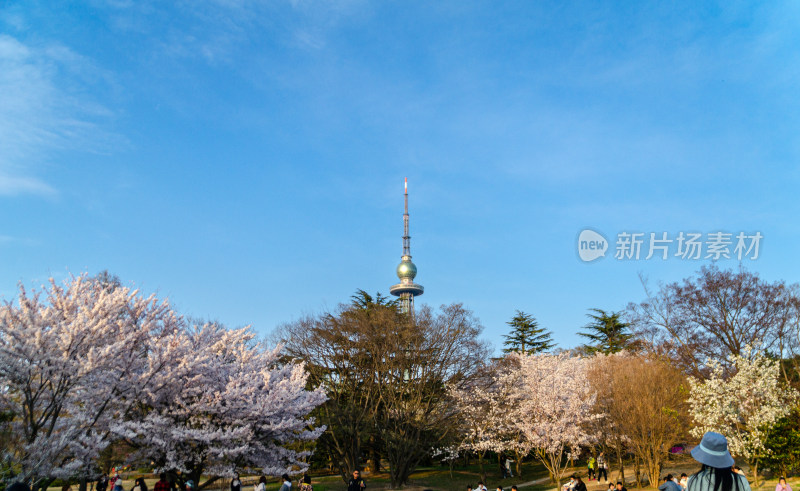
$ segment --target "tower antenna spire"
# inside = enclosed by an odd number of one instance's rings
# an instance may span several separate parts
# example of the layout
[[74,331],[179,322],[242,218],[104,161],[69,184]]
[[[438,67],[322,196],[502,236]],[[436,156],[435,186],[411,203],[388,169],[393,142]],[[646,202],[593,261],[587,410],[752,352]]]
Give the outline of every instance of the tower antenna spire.
[[403,240],[403,252],[401,258],[401,262],[397,268],[397,274],[400,280],[399,284],[393,285],[390,289],[391,294],[399,297],[400,303],[400,310],[404,312],[409,313],[413,316],[414,310],[414,297],[423,294],[424,289],[421,285],[414,283],[414,279],[417,273],[416,265],[411,261],[410,246],[409,219],[408,206],[408,181],[405,177],[404,190],[404,211],[403,218],[404,230],[402,238]]
[[409,225],[408,202],[408,186],[407,177],[405,178],[404,195],[404,213],[403,217],[404,223],[403,248],[403,256],[407,256],[410,260],[410,242]]

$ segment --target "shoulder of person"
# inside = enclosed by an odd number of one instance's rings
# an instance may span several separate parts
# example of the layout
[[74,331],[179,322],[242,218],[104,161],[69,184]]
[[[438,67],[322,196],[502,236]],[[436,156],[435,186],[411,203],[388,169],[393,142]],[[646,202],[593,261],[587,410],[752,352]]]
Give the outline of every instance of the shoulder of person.
[[737,473],[733,473],[736,479],[740,481],[742,487],[740,489],[744,490],[745,491],[750,491],[751,489],[749,482],[745,476],[741,474]]

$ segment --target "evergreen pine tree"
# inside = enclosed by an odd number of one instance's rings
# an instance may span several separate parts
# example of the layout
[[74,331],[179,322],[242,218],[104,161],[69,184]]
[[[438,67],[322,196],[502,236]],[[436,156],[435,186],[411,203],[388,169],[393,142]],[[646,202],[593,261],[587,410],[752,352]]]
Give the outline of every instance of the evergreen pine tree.
[[629,330],[630,324],[622,321],[620,312],[607,312],[601,309],[591,309],[592,313],[586,315],[593,321],[581,328],[589,332],[579,332],[578,334],[589,339],[589,343],[583,346],[587,353],[592,354],[596,353],[611,354],[616,353],[625,349],[631,347],[633,335]]
[[549,350],[554,346],[550,332],[540,327],[534,317],[521,311],[517,310],[516,315],[507,324],[513,328],[508,335],[504,335],[505,339],[503,352],[507,353],[512,352],[518,352],[524,354],[533,354]]

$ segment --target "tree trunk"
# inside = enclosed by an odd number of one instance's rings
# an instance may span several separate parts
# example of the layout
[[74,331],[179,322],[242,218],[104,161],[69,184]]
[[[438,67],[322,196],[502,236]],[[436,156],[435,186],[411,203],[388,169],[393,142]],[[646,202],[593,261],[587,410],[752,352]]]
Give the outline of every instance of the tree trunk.
[[81,477],[79,484],[79,491],[87,491],[87,479],[84,475],[83,477]]
[[483,458],[485,453],[485,451],[477,452],[479,464],[479,471],[481,479],[481,481],[485,483],[486,481],[486,473],[485,471]]
[[648,474],[649,484],[651,487],[655,487],[658,485],[663,465],[660,455],[656,453],[658,451],[653,451],[653,453],[648,455],[647,470]]
[[635,478],[637,485],[638,489],[642,487],[641,480],[641,468],[640,459],[638,456],[634,456],[634,468]]
[[516,459],[515,464],[517,476],[518,478],[522,476],[522,459],[523,457],[521,453],[517,448],[516,450],[514,450],[515,457]]
[[625,477],[623,460],[621,444],[620,442],[617,442],[615,449],[618,460],[618,462],[620,469],[618,479],[620,481],[622,481],[624,487]]
[[380,472],[381,461],[381,457],[379,453],[376,451],[372,454],[372,457],[370,461],[370,469],[373,474]]
[[42,490],[46,491],[49,486],[55,479],[51,478],[40,478],[33,482],[32,487],[32,491],[38,491]]
[[371,454],[370,465],[370,469],[373,474],[380,472],[381,459],[381,455],[379,449],[379,442],[375,435],[370,436],[370,444]]
[[753,487],[756,488],[759,486],[758,465],[758,460],[755,460],[751,465],[752,470],[753,468]]

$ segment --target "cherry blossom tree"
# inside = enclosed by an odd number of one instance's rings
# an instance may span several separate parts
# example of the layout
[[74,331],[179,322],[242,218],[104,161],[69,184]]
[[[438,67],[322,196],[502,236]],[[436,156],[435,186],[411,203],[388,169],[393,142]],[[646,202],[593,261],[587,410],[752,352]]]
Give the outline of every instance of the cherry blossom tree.
[[84,275],[69,279],[62,287],[53,281],[41,291],[29,292],[21,286],[17,300],[0,305],[0,411],[12,416],[6,423],[14,440],[8,444],[9,461],[18,472],[13,479],[32,483],[34,490],[44,488],[55,478],[87,477],[96,473],[96,463],[101,452],[118,442],[138,448],[129,458],[155,462],[160,470],[181,471],[185,477],[199,481],[201,474],[217,478],[231,473],[235,466],[249,467],[270,474],[280,474],[292,468],[303,469],[303,453],[286,448],[290,442],[314,440],[324,428],[315,429],[307,414],[326,399],[322,390],[307,391],[304,364],[282,362],[279,348],[270,348],[256,340],[250,329],[228,330],[217,324],[190,326],[163,301],[144,296],[115,282],[101,281]]
[[460,445],[454,445],[456,444],[444,447],[431,449],[431,457],[434,459],[439,458],[442,462],[446,462],[449,467],[450,478],[453,479],[453,470],[455,463],[461,456]]
[[301,460],[307,454],[289,449],[286,445],[293,442],[315,440],[325,428],[313,428],[314,421],[306,416],[327,398],[322,389],[306,391],[307,374],[302,363],[281,363],[280,348],[269,349],[264,343],[256,342],[254,333],[248,328],[229,330],[213,322],[187,329],[170,342],[181,346],[181,359],[160,374],[154,386],[162,389],[145,394],[140,402],[140,413],[112,429],[138,449],[134,459],[154,462],[157,470],[179,472],[182,479],[191,479],[200,484],[200,476],[210,476],[201,488],[224,476],[231,476],[238,467],[255,469],[264,474],[277,475],[297,469],[302,472],[307,466]]
[[148,348],[175,331],[181,321],[165,302],[158,302],[155,297],[144,298],[136,291],[121,287],[110,287],[84,275],[69,279],[62,287],[53,281],[42,291],[29,292],[21,285],[16,302],[7,301],[0,308],[0,404],[14,415],[9,424],[17,439],[12,447],[11,461],[21,470],[14,479],[31,482],[34,489],[46,486],[54,477],[86,476],[99,453],[110,443],[109,428],[112,422],[126,413],[131,404],[148,385],[147,381],[169,357],[151,356]]
[[514,424],[522,436],[535,450],[535,455],[548,470],[553,482],[560,482],[568,462],[564,459],[565,452],[590,444],[594,439],[589,423],[596,417],[592,412],[595,397],[587,373],[587,363],[585,359],[562,353],[530,355],[510,354],[517,365],[516,374],[518,382],[515,386],[517,400]]
[[733,367],[735,374],[726,378],[723,363],[715,362],[710,363],[711,375],[705,380],[690,378],[691,389],[689,397],[690,413],[696,425],[691,431],[694,436],[701,437],[706,431],[715,431],[727,436],[730,453],[747,459],[753,467],[757,485],[758,460],[767,453],[764,443],[770,427],[780,418],[789,413],[798,398],[797,391],[781,384],[779,362],[768,358],[762,352],[756,352],[748,345],[740,355],[730,355],[727,366]]
[[515,357],[507,357],[487,368],[486,373],[474,379],[467,385],[451,389],[450,394],[459,413],[461,442],[458,447],[461,451],[473,452],[478,456],[481,478],[486,481],[483,458],[487,452],[513,452],[516,457],[518,475],[520,471],[520,460],[532,450],[531,444],[521,433],[517,421],[525,416],[520,413],[522,394],[518,389],[520,383],[520,373],[515,364]]
[[461,441],[457,448],[462,451],[473,452],[477,455],[479,463],[481,479],[486,482],[486,474],[484,466],[484,456],[488,451],[500,452],[506,449],[506,442],[504,438],[511,430],[512,420],[512,397],[518,397],[518,393],[507,383],[508,378],[500,375],[488,375],[476,379],[466,386],[456,387],[449,391],[459,413]]

